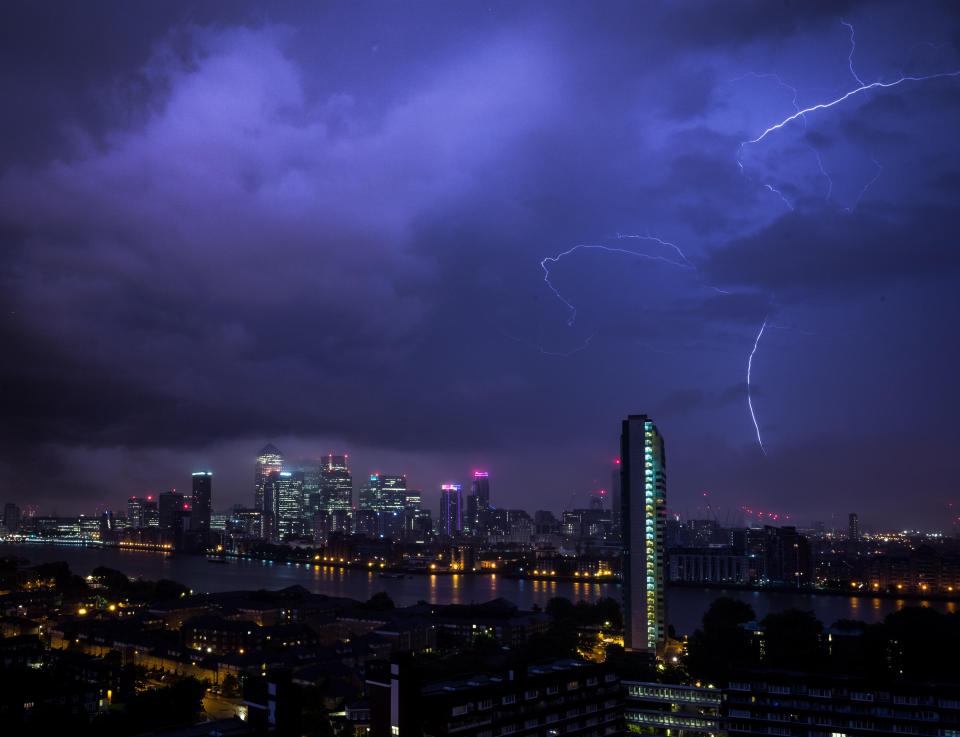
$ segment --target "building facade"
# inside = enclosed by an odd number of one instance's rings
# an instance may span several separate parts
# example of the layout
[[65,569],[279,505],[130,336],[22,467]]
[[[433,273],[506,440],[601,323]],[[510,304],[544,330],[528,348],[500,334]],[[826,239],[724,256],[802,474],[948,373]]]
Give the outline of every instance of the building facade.
[[463,518],[461,484],[449,483],[441,486],[440,524],[442,533],[451,537],[459,536],[463,530]]
[[654,735],[670,735],[674,737],[715,737],[721,733],[720,721],[723,692],[719,689],[651,682],[630,681],[624,680],[624,718],[628,731]]
[[395,659],[372,669],[367,683],[371,710],[369,737],[421,736],[426,737],[500,737],[506,735],[521,737],[603,737],[620,734],[623,722],[619,679],[609,666],[576,660],[559,660],[536,665],[520,665],[495,673],[484,673],[462,678],[424,683],[405,659]]
[[329,454],[323,458],[321,466],[321,509],[326,512],[349,511],[353,509],[353,484],[352,473],[348,467],[348,455],[337,455]]
[[402,512],[407,506],[407,483],[405,475],[385,475],[377,473],[372,473],[369,478],[368,484],[360,489],[359,509],[377,512]]
[[264,491],[267,481],[272,473],[283,471],[283,455],[275,445],[266,444],[257,455],[257,462],[254,468],[253,475],[254,483],[253,508],[265,511],[266,507],[264,501]]
[[851,677],[840,675],[768,671],[755,671],[732,678],[725,689],[723,712],[725,730],[729,736],[772,735],[786,737],[864,737],[870,735],[927,735],[931,737],[954,737],[960,734],[960,693],[956,684],[914,683]]
[[654,656],[666,642],[666,605],[665,588],[666,566],[665,536],[666,516],[666,463],[663,439],[653,422],[645,415],[631,415],[622,422],[621,445],[621,507],[623,558],[623,581],[624,641],[625,649]]
[[264,485],[264,502],[266,509],[264,516],[264,537],[271,542],[280,542],[290,536],[297,537],[303,535],[304,506],[303,493],[303,474],[285,471],[271,473]]
[[192,473],[192,495],[190,525],[192,531],[196,532],[202,546],[209,543],[211,524],[212,496],[212,471],[200,471]]

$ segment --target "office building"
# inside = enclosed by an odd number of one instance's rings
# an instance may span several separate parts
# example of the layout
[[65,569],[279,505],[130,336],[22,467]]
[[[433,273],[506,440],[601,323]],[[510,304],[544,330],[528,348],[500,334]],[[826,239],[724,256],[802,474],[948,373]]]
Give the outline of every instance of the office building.
[[753,569],[752,560],[749,556],[739,553],[728,547],[718,548],[676,548],[669,553],[669,581],[700,583],[724,583],[747,584],[751,582]]
[[200,544],[205,545],[209,544],[211,525],[212,490],[212,471],[200,471],[192,473],[192,493],[190,526],[192,530],[196,532]]
[[348,456],[329,454],[323,458],[321,472],[321,509],[328,512],[345,511],[352,511],[353,497],[353,485],[352,474],[348,466]]
[[19,506],[13,503],[5,503],[4,510],[3,524],[6,532],[11,533],[16,533],[20,530],[21,512]]
[[264,485],[264,502],[266,509],[264,516],[265,537],[272,542],[281,542],[290,537],[298,537],[304,534],[303,526],[304,514],[303,491],[303,476],[299,472],[275,471],[269,476]]
[[377,512],[401,512],[406,508],[407,500],[407,483],[405,475],[384,475],[376,473],[370,475],[368,484],[360,490],[359,509]]
[[763,578],[768,582],[793,586],[800,588],[810,585],[812,581],[812,567],[809,540],[792,526],[778,527],[766,525],[762,531],[764,545],[763,562]]
[[234,535],[255,539],[263,537],[263,512],[259,510],[245,508],[238,506],[234,506],[227,522],[227,531]]
[[163,492],[158,495],[158,507],[159,527],[163,530],[172,530],[174,527],[174,515],[179,511],[190,508],[184,495],[175,491]]
[[[142,497],[132,496],[128,498],[127,507],[127,512],[128,528],[137,529],[148,527],[151,516],[149,510],[151,503],[155,504],[153,496]],[[157,511],[157,525],[159,528],[159,511]]]
[[848,539],[852,542],[858,542],[860,539],[860,535],[859,522],[857,513],[850,513],[848,521]]
[[323,485],[322,474],[323,462],[313,460],[301,460],[295,465],[295,470],[303,475],[304,481],[304,504],[306,517],[310,517],[317,512],[323,509],[323,500],[322,489]]
[[461,484],[450,483],[441,485],[440,525],[442,533],[451,537],[460,535],[463,529]]
[[663,438],[652,421],[645,415],[630,415],[622,424],[620,457],[621,478],[620,482],[623,559],[623,576],[622,583],[624,622],[624,644],[626,650],[655,656],[666,642],[666,554],[664,541],[666,517],[666,462]]
[[490,509],[489,472],[477,470],[472,473],[471,492],[467,497],[466,506],[466,512],[463,519],[463,528],[465,532],[476,535],[483,534],[487,521],[487,515]]
[[254,508],[258,510],[267,511],[265,504],[265,484],[272,473],[283,471],[283,457],[280,451],[271,444],[267,444],[260,452],[257,457],[255,467],[255,493]]
[[159,512],[158,503],[156,497],[149,494],[143,504],[143,519],[145,527],[155,528],[159,528]]

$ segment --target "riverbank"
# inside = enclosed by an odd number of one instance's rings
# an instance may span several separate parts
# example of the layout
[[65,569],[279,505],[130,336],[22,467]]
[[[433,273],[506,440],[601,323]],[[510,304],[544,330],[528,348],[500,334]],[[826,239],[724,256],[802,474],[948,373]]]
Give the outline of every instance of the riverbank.
[[[66,561],[75,572],[85,576],[98,566],[113,568],[135,578],[178,581],[198,592],[262,589],[274,590],[298,584],[313,592],[365,601],[383,590],[400,606],[424,601],[437,604],[469,604],[504,598],[523,608],[545,607],[552,597],[564,597],[574,601],[595,601],[602,597],[621,597],[621,587],[611,582],[511,579],[499,574],[469,575],[457,573],[381,579],[378,571],[340,568],[321,563],[285,563],[233,558],[228,565],[210,565],[200,556],[98,547],[70,547],[35,544],[0,545],[0,555],[18,555],[37,563]],[[667,618],[679,634],[689,634],[699,627],[703,614],[718,596],[732,597],[750,605],[760,620],[769,613],[792,609],[812,611],[826,626],[845,618],[879,623],[890,613],[909,605],[928,606],[947,613],[960,610],[958,602],[851,596],[812,591],[784,591],[740,589],[729,587],[670,587],[667,592]]]
[[[391,566],[381,562],[348,561],[334,557],[305,553],[300,549],[291,548],[289,555],[272,557],[224,552],[208,555],[173,551],[166,547],[157,548],[146,545],[123,545],[105,544],[94,541],[68,541],[53,539],[2,542],[0,545],[15,547],[49,546],[73,549],[88,547],[94,549],[131,551],[179,557],[191,560],[207,559],[222,562],[250,561],[272,565],[311,566],[375,574],[384,579],[393,578],[398,580],[409,577],[471,577],[483,578],[496,577],[509,580],[567,584],[577,584],[614,586],[619,592],[620,576],[616,574],[606,574],[599,576],[558,574],[545,571],[528,571],[523,573],[507,570],[485,569],[470,571],[451,570],[442,566],[426,567]],[[797,588],[784,585],[758,585],[727,582],[694,582],[670,581],[667,588],[798,595],[811,595],[910,602],[922,605],[926,602],[960,603],[960,593],[873,590],[865,588],[831,588],[823,587]]]
[[960,603],[960,593],[923,593],[900,591],[871,590],[858,588],[830,588],[822,587],[799,588],[787,586],[767,585],[762,586],[722,582],[692,582],[670,581],[669,588],[709,589],[729,591],[783,593],[786,594],[807,594],[850,598],[899,600],[915,602],[945,602]]

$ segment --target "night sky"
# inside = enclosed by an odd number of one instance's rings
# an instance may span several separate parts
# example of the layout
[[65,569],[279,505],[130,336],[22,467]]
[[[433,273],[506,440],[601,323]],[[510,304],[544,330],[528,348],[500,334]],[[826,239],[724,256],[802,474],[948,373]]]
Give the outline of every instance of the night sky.
[[[129,494],[188,486],[192,469],[213,468],[215,506],[253,502],[253,456],[269,440],[292,458],[347,450],[356,474],[404,472],[434,507],[441,483],[487,468],[494,504],[531,509],[585,506],[589,489],[608,486],[622,417],[636,411],[652,415],[666,438],[670,511],[697,515],[706,489],[722,522],[742,505],[840,525],[856,510],[864,527],[948,527],[960,476],[960,246],[960,74],[960,27],[955,3],[758,2],[754,3],[484,3],[6,2],[0,12],[0,393],[0,498],[63,514],[119,506]],[[878,81],[895,85],[867,90],[769,131],[788,116]],[[752,362],[752,399],[763,450],[748,409],[747,360],[765,322]]]

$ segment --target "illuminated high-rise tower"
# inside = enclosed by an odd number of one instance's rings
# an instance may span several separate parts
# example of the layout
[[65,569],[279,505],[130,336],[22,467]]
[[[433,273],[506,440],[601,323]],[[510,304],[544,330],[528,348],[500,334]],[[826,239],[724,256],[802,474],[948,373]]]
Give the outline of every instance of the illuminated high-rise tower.
[[321,509],[328,512],[342,511],[346,512],[352,510],[352,497],[353,485],[352,474],[348,466],[348,456],[329,454],[323,458],[321,466]]
[[622,424],[621,443],[620,486],[623,554],[623,577],[624,643],[625,649],[654,656],[666,642],[665,552],[666,500],[666,463],[663,439],[653,422],[645,415],[630,415]]
[[463,529],[461,484],[450,483],[441,485],[441,504],[440,521],[443,533],[451,537],[455,537],[461,534]]
[[359,490],[359,509],[377,512],[400,512],[406,507],[407,481],[405,475],[385,475],[377,473],[370,474],[369,484]]
[[280,451],[271,444],[267,444],[260,452],[257,457],[255,469],[255,509],[259,511],[265,511],[264,498],[264,488],[267,480],[272,473],[283,470],[283,457]]
[[212,471],[201,471],[192,473],[191,529],[196,530],[202,546],[209,544],[212,488]]
[[265,505],[264,518],[264,537],[271,542],[281,542],[290,536],[299,536],[303,534],[304,501],[303,496],[303,474],[298,472],[277,471],[270,474],[265,483],[264,501]]

